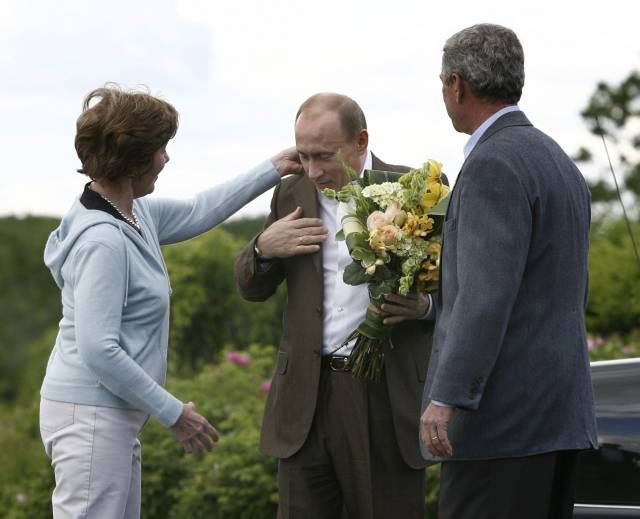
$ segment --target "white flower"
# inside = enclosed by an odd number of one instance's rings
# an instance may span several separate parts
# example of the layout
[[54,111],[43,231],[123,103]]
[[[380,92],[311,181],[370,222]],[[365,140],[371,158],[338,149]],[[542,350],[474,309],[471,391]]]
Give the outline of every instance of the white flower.
[[398,182],[385,182],[380,184],[373,184],[366,187],[362,190],[362,195],[373,200],[377,204],[384,209],[389,205],[394,202],[401,206],[404,204],[403,188]]

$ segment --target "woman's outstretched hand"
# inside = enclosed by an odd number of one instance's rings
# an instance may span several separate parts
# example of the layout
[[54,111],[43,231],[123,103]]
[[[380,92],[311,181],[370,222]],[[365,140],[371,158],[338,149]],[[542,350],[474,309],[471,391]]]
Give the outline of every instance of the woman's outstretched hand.
[[292,147],[284,150],[275,155],[271,160],[275,168],[281,177],[292,174],[297,174],[299,175],[304,173],[296,147]]
[[190,402],[183,405],[183,411],[179,419],[170,429],[183,446],[187,453],[198,452],[211,451],[219,438],[218,432],[203,416],[196,412],[194,403]]

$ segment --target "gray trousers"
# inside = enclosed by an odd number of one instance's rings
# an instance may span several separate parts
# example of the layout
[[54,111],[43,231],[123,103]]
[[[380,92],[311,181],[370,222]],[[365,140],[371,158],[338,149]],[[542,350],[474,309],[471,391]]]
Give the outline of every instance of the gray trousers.
[[138,436],[148,416],[140,411],[85,405],[47,400],[43,398],[40,405],[40,430],[46,453],[50,457],[54,471],[56,484],[52,497],[53,519],[89,518],[136,519],[140,518],[141,486],[141,448]]

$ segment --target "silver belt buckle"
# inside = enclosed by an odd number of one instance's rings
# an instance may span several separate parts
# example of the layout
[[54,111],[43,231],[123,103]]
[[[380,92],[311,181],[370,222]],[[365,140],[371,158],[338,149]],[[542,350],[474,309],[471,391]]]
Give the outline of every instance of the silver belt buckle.
[[341,372],[345,371],[345,368],[348,361],[348,357],[332,356],[329,363],[331,370],[335,372]]

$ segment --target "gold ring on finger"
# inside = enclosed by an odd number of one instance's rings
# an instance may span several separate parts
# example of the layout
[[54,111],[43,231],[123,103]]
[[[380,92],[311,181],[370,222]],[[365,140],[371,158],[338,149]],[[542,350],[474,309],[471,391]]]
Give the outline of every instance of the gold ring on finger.
[[433,440],[438,440],[439,438],[437,435],[430,438]]

